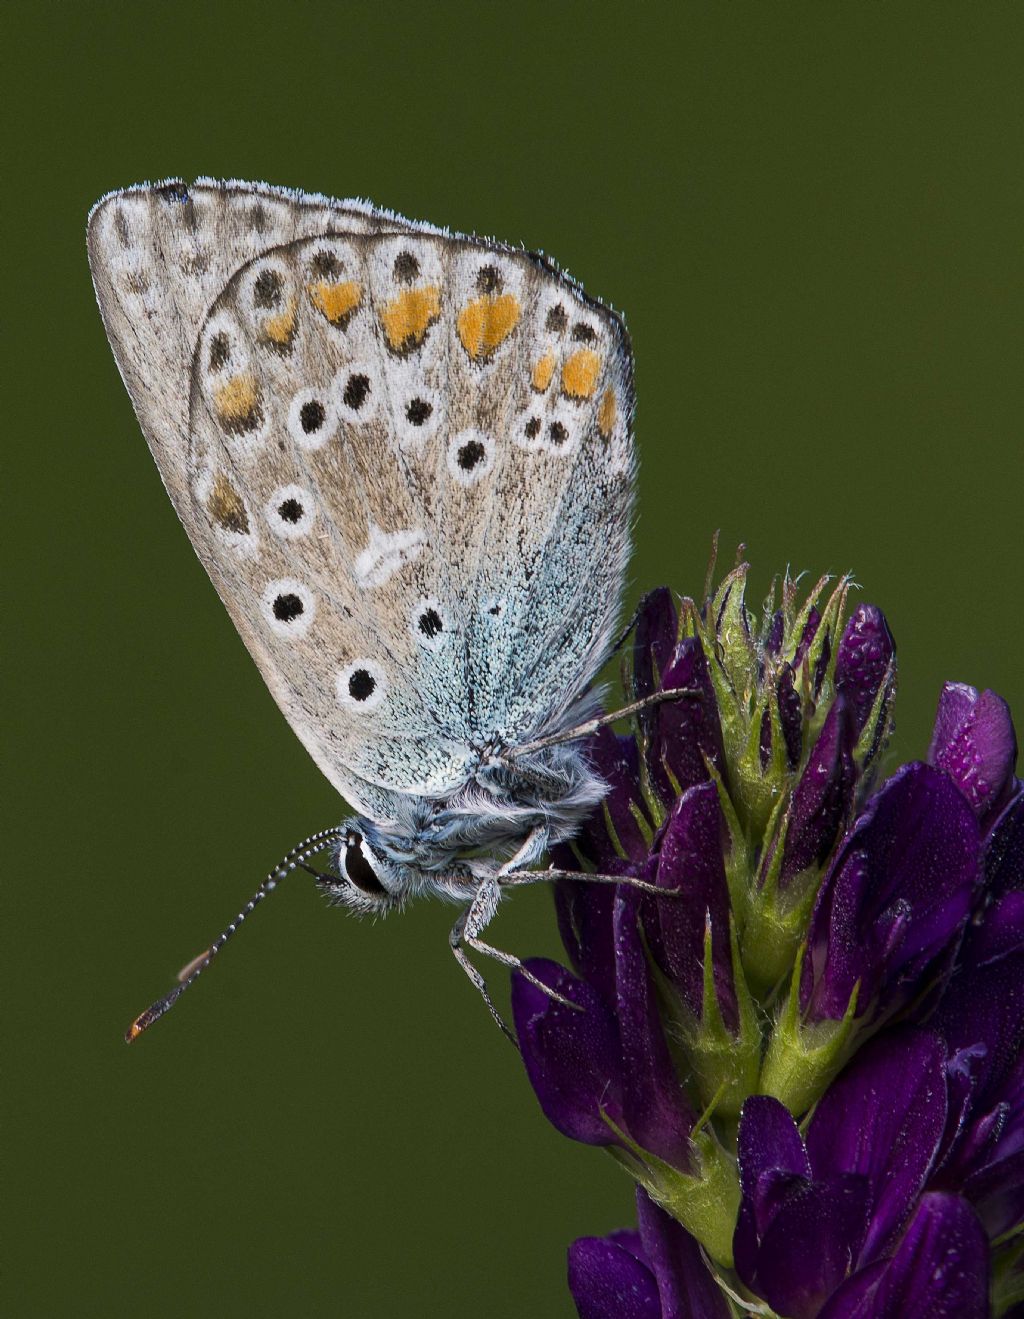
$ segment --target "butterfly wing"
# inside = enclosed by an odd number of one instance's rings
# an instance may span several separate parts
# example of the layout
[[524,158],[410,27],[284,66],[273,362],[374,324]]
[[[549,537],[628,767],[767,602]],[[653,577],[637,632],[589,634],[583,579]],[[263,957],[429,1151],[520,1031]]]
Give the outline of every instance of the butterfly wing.
[[368,208],[249,185],[202,183],[116,193],[93,210],[89,254],[108,335],[168,491],[231,616],[287,718],[333,784],[359,808],[381,819],[393,792],[446,795],[464,783],[479,745],[496,737],[515,743],[543,731],[572,702],[600,662],[617,610],[627,552],[633,468],[630,359],[622,325],[544,262],[523,253],[438,232]]

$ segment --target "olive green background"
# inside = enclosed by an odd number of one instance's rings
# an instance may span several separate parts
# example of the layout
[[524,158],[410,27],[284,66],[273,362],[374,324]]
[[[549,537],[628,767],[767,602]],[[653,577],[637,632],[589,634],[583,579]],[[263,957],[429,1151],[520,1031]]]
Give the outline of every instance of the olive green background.
[[[564,1142],[544,1121],[519,1066],[453,963],[445,942],[452,911],[428,904],[377,926],[325,910],[308,880],[290,881],[170,1017],[129,1051],[120,1039],[127,1022],[230,917],[279,854],[342,809],[268,697],[168,505],[106,345],[86,269],[83,226],[89,204],[107,189],[166,175],[233,175],[372,199],[403,213],[544,248],[629,317],[638,364],[641,515],[629,597],[660,581],[699,591],[712,530],[721,526],[726,557],[745,539],[759,596],[776,569],[851,570],[889,616],[901,650],[898,756],[922,755],[939,686],[947,676],[997,688],[1023,709],[1020,542],[1024,197],[1021,83],[1024,12],[1010,4],[219,4],[8,6],[3,89],[9,116],[4,193],[5,444],[7,765],[2,1022],[3,1310],[19,1315],[567,1316],[564,1250],[574,1235],[604,1232],[631,1219],[630,1185],[602,1154]],[[498,941],[525,954],[556,951],[548,893],[517,895],[496,925]]]

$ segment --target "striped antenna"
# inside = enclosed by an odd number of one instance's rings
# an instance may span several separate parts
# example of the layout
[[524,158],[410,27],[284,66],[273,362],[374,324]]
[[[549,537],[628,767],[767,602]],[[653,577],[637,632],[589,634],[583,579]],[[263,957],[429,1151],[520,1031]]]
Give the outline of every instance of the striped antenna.
[[125,1035],[126,1042],[131,1043],[169,1010],[186,989],[199,977],[250,914],[277,886],[290,873],[344,835],[345,827],[339,826],[312,835],[292,849],[274,868],[235,918],[209,947],[183,967],[178,974],[178,983],[170,992],[154,1003],[134,1020]]

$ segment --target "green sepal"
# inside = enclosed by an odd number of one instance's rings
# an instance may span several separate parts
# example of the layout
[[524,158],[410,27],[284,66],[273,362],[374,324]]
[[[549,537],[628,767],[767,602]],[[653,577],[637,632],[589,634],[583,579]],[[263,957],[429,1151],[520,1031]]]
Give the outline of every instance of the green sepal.
[[603,821],[614,850],[621,859],[628,860],[628,856],[618,836],[606,801],[602,801]]
[[785,846],[788,819],[785,813],[786,802],[779,801],[766,831],[765,853],[761,860],[762,872],[757,883],[752,885],[748,902],[748,918],[743,931],[742,948],[744,968],[756,994],[762,999],[768,996],[791,967],[794,949],[805,931],[798,930],[795,941],[780,912],[778,883]]
[[991,1292],[992,1314],[997,1317],[1024,1301],[1024,1229],[1018,1224],[1005,1236],[996,1240],[992,1246],[992,1281]]
[[782,652],[783,658],[792,665],[795,661],[797,649],[810,618],[811,612],[829,580],[829,574],[824,574],[816,583],[805,599],[798,614],[793,612],[797,590],[797,581],[789,577],[788,572],[783,589],[785,636]]
[[714,629],[715,603],[709,605],[711,616],[706,625],[692,600],[685,600],[687,635],[695,636],[699,640],[705,656],[715,697],[726,762],[730,766],[740,758],[746,738],[748,719],[747,706],[743,693],[735,688],[726,664],[726,653]]
[[[766,683],[749,716],[743,749],[734,767],[733,777],[743,809],[748,836],[763,837],[772,813],[788,787],[789,773],[774,675]],[[761,729],[765,711],[769,714],[771,733],[771,747],[767,765],[761,765]]]
[[755,1009],[743,972],[734,921],[730,920],[730,941],[732,972],[738,1009],[738,1032],[734,1034],[724,1021],[715,984],[711,924],[708,918],[705,925],[701,1021],[685,1021],[683,1028],[688,1057],[693,1068],[700,1098],[707,1104],[713,1104],[717,1112],[727,1121],[737,1120],[745,1099],[756,1090],[760,1064],[762,1039]]
[[823,874],[822,866],[812,865],[792,876],[783,890],[779,885],[788,827],[788,801],[780,801],[766,832],[766,860],[760,882],[754,886],[750,901],[750,911],[742,942],[744,965],[755,993],[762,998],[768,996],[790,971],[797,950],[806,936],[807,927]]
[[795,961],[788,996],[772,1030],[758,1085],[758,1093],[771,1095],[778,1099],[797,1117],[804,1113],[819,1099],[849,1056],[847,1047],[854,1029],[860,982],[855,985],[842,1021],[825,1021],[811,1025],[800,1023],[799,986],[805,946],[801,945]]
[[708,1130],[697,1126],[691,1135],[690,1143],[695,1169],[693,1173],[683,1173],[635,1143],[606,1113],[603,1119],[626,1148],[609,1147],[609,1152],[644,1188],[653,1200],[698,1240],[715,1262],[726,1268],[732,1268],[732,1241],[740,1200],[740,1190],[735,1161]]
[[639,805],[631,798],[628,803],[631,814],[644,840],[646,847],[650,850],[654,837],[654,831]]
[[[817,738],[834,698],[834,677],[841,632],[841,625],[851,581],[850,574],[844,574],[839,580],[823,610],[819,625],[804,657],[802,666],[807,679],[806,690],[811,696],[811,709],[804,722],[805,745],[810,748]],[[813,677],[825,652],[826,644],[829,648],[827,662],[817,696],[813,696]]]
[[744,597],[749,565],[740,562],[722,581],[712,603],[712,617],[708,622],[715,632],[718,653],[733,690],[745,706],[756,690],[758,666],[757,651],[752,638]]
[[[646,742],[640,748],[639,762],[640,784],[642,796],[649,815],[654,822],[656,829],[660,829],[667,817],[667,810],[651,780],[647,756]],[[652,833],[648,846],[653,839]]]

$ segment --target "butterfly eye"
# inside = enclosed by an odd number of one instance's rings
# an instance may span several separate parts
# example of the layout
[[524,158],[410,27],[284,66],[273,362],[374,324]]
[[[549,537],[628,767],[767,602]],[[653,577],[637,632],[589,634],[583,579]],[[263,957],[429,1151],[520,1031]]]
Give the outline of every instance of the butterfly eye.
[[346,836],[346,845],[343,861],[344,874],[359,890],[368,895],[378,897],[387,896],[387,890],[380,881],[364,852],[362,835],[353,831]]

